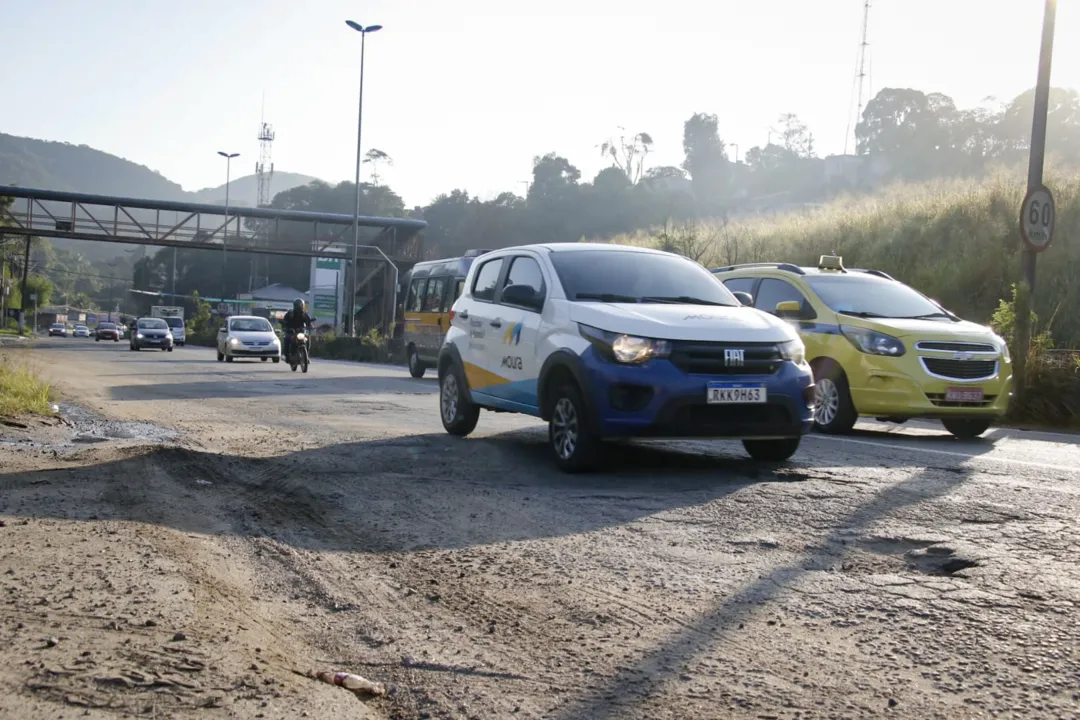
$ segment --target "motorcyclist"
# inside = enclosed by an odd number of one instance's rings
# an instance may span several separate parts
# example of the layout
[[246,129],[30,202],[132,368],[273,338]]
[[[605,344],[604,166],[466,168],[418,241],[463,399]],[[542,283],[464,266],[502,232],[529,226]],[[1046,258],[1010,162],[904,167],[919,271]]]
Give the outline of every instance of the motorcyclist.
[[286,313],[281,322],[284,333],[284,355],[286,359],[290,357],[291,348],[297,332],[310,332],[312,327],[312,318],[307,314],[304,299],[298,298],[294,300],[292,310]]

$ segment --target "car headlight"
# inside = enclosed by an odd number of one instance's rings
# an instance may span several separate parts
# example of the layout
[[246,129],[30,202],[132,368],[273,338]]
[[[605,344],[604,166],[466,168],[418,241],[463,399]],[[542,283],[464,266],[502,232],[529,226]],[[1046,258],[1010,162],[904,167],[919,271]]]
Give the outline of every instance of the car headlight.
[[790,361],[797,365],[803,365],[806,361],[806,352],[804,343],[798,338],[779,344],[778,348],[783,359]]
[[840,329],[845,338],[857,349],[864,353],[876,355],[898,357],[905,354],[906,348],[900,340],[892,336],[876,331],[865,328],[841,325]]
[[594,345],[607,358],[623,364],[636,364],[644,362],[652,358],[667,357],[671,354],[671,341],[647,338],[611,332],[579,323],[578,325],[580,334]]
[[238,338],[232,337],[234,338],[229,338],[228,343],[229,345],[236,346],[240,344],[240,340]]
[[145,336],[141,333],[137,333],[136,335],[137,339],[143,339],[144,337]]
[[1007,363],[1011,363],[1011,357],[1008,343],[1001,337],[995,334],[994,338],[1002,355],[1002,359]]

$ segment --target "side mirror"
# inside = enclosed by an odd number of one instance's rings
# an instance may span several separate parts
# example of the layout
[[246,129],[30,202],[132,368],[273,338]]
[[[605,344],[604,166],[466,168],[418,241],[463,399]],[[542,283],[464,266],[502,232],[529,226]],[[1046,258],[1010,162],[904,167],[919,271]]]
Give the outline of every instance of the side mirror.
[[796,319],[800,317],[802,310],[802,306],[800,302],[796,301],[784,301],[777,304],[775,310],[775,314],[779,317]]
[[732,293],[742,306],[752,307],[753,303],[753,298],[751,294],[743,291],[733,291]]
[[543,298],[539,296],[533,288],[527,285],[510,285],[503,289],[501,297],[502,302],[535,310],[539,310],[542,306],[543,302]]

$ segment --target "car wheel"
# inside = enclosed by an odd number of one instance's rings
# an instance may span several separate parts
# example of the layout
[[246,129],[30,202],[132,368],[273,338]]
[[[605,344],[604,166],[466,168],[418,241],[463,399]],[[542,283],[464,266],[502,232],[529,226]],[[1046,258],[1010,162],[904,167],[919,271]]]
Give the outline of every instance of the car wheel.
[[766,440],[744,440],[743,444],[746,451],[754,460],[762,462],[782,462],[788,460],[797,450],[800,445],[801,437],[789,438]]
[[234,360],[233,356],[225,356],[225,362],[230,363],[232,363]]
[[275,357],[273,358],[272,359],[274,364],[279,364],[281,360],[281,358],[279,357]]
[[262,362],[266,362],[270,359],[268,358],[264,357],[260,359],[261,361]]
[[223,362],[225,358],[225,355],[219,351],[218,353],[217,351],[217,361],[219,362]]
[[847,379],[842,369],[834,362],[819,363],[815,368],[815,398],[814,421],[815,428],[826,434],[844,434],[850,432],[856,423],[858,416],[851,397]]
[[98,337],[94,339],[96,340],[94,341],[98,342],[100,341],[100,337]]
[[168,347],[167,350],[169,352],[173,352],[173,347]]
[[426,369],[419,357],[415,346],[410,346],[408,352],[408,365],[411,376],[417,379],[423,378]]
[[989,419],[969,418],[948,418],[942,420],[944,427],[952,434],[959,439],[964,440],[972,440],[977,438],[987,431],[992,423]]
[[549,425],[549,441],[557,465],[565,472],[582,472],[593,468],[599,455],[600,441],[592,432],[587,409],[577,385],[566,383],[555,392]]
[[474,405],[468,395],[467,386],[462,372],[456,364],[451,364],[441,375],[439,379],[440,387],[440,414],[444,428],[448,434],[462,437],[466,436],[474,430],[478,422],[480,410],[478,406]]

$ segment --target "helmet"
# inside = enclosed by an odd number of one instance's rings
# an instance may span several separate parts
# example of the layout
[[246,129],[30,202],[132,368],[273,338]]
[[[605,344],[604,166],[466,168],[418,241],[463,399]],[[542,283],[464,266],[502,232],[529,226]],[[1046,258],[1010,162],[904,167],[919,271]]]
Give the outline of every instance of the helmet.
[[293,310],[298,313],[304,312],[305,308],[305,301],[301,298],[296,298],[293,303]]

